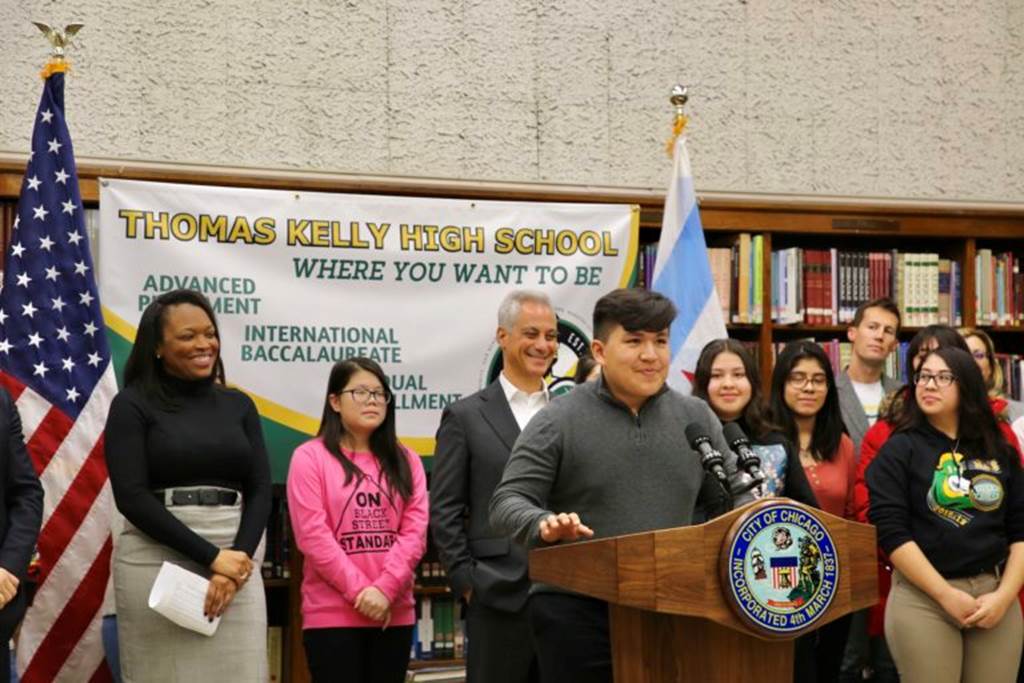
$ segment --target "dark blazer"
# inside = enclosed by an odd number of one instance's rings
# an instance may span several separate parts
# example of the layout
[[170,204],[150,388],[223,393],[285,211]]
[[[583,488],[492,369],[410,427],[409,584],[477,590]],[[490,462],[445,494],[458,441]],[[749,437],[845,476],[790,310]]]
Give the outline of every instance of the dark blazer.
[[37,540],[42,520],[43,492],[36,473],[27,453],[19,414],[11,397],[6,390],[0,389],[0,454],[0,545],[0,565],[23,581]]
[[430,489],[430,526],[440,559],[445,567],[452,590],[459,597],[470,587],[474,590],[472,599],[493,608],[511,612],[521,610],[527,598],[529,586],[526,549],[491,528],[488,518],[489,501],[502,476],[507,461],[520,430],[505,396],[500,381],[495,380],[489,386],[445,408],[437,434]]

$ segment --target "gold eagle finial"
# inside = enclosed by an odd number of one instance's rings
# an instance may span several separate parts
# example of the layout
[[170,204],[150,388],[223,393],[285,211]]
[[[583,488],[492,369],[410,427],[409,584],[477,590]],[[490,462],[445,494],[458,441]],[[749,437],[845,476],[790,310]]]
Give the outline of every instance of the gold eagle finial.
[[41,31],[51,44],[52,50],[52,57],[63,60],[65,48],[71,43],[73,38],[84,25],[79,23],[69,24],[62,29],[39,22],[31,22]]

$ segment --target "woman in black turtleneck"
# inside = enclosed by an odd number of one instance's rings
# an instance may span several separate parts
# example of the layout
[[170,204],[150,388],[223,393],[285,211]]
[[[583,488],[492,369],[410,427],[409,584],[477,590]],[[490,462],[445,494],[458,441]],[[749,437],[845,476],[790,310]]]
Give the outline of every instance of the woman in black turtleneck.
[[[116,544],[113,569],[123,681],[266,680],[265,601],[259,572],[262,537],[270,510],[270,468],[254,403],[242,392],[225,387],[216,317],[206,297],[196,291],[178,290],[163,294],[146,308],[140,321],[137,338],[125,367],[125,387],[113,400],[105,431],[105,453],[115,500],[127,523]],[[181,628],[149,609],[146,597],[164,560],[177,564],[210,579],[203,609],[208,617],[223,616],[215,636],[208,638]]]

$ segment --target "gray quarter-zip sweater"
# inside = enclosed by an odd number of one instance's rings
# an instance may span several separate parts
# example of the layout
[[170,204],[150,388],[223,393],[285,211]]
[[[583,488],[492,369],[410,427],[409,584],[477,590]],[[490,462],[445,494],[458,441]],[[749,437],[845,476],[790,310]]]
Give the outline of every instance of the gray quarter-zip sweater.
[[[665,388],[648,400],[636,414],[611,395],[602,380],[583,384],[553,401],[533,418],[518,438],[490,504],[490,520],[495,529],[512,534],[529,548],[540,543],[538,522],[551,513],[576,512],[598,538],[687,525],[691,523],[704,475],[699,454],[688,445],[684,429],[691,423],[700,424],[711,439],[713,446],[725,456],[725,466],[734,490],[741,479],[736,470],[736,459],[723,438],[721,424],[705,402]],[[752,494],[737,497],[736,506],[754,499]]]

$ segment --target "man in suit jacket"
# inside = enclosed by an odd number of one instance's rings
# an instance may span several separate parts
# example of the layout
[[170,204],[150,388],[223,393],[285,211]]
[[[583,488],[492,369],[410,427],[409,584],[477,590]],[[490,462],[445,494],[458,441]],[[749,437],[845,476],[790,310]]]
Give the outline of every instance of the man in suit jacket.
[[446,569],[453,593],[466,601],[468,642],[467,683],[518,683],[537,680],[537,667],[525,608],[529,586],[526,550],[507,536],[493,530],[488,519],[488,504],[520,431],[548,400],[543,378],[553,362],[558,346],[556,317],[546,294],[517,290],[506,297],[499,308],[496,338],[502,352],[502,375],[485,388],[445,408],[438,432],[430,492],[431,516],[430,525],[439,556]]
[[8,643],[27,606],[24,583],[29,562],[34,551],[42,520],[43,491],[26,450],[20,418],[13,400],[6,390],[0,388],[0,624],[0,680],[6,681],[10,668]]
[[900,311],[891,299],[881,298],[862,304],[857,310],[847,335],[853,346],[849,365],[835,378],[839,396],[842,419],[855,448],[855,455],[859,460],[861,443],[866,432],[878,417],[879,407],[884,397],[899,387],[899,382],[884,375],[885,361],[897,344],[897,336],[900,325]]
[[[854,444],[855,457],[859,460],[861,444],[868,429],[877,420],[880,406],[885,396],[900,387],[899,381],[884,376],[884,366],[886,359],[896,346],[900,322],[900,312],[895,303],[886,297],[863,303],[857,310],[847,334],[853,346],[850,363],[836,378],[841,414],[845,427]],[[883,638],[870,639],[867,632],[867,611],[862,611],[854,614],[841,668],[841,681],[852,683],[862,681],[867,668],[875,681],[897,681],[897,675]]]

